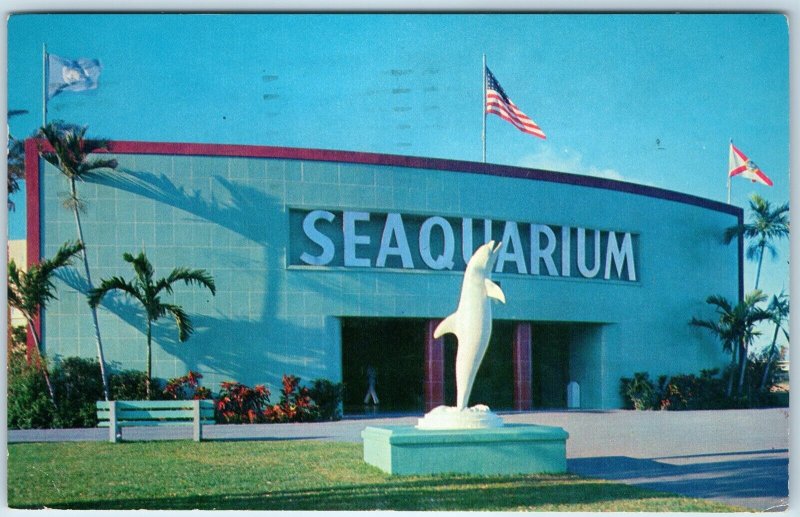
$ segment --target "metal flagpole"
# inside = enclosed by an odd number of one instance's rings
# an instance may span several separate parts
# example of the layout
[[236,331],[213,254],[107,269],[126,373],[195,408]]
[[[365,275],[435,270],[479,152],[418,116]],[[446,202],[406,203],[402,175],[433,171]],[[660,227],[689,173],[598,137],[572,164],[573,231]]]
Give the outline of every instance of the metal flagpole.
[[47,85],[48,81],[47,72],[47,52],[46,43],[43,43],[43,57],[42,61],[43,65],[42,76],[42,88],[43,108],[42,127],[45,127],[47,123]]
[[482,78],[483,88],[482,111],[483,115],[482,136],[482,159],[485,164],[486,162],[486,54],[483,54],[483,61]]
[[[729,169],[727,176],[727,203],[730,204],[731,202],[731,182],[730,171]],[[732,139],[730,139],[730,146],[732,146]],[[729,146],[729,156],[730,154],[731,149]],[[729,163],[729,167],[730,169],[730,165]]]

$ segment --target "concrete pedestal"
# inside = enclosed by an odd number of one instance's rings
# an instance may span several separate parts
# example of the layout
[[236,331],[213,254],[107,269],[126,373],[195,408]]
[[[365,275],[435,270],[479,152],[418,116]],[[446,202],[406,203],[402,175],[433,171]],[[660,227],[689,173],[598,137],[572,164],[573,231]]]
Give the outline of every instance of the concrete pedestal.
[[508,424],[502,427],[486,429],[450,430],[420,430],[413,426],[367,427],[361,434],[364,444],[364,461],[390,474],[407,475],[449,473],[463,473],[485,475],[547,473],[566,473],[566,441],[569,433],[558,427],[516,424]]

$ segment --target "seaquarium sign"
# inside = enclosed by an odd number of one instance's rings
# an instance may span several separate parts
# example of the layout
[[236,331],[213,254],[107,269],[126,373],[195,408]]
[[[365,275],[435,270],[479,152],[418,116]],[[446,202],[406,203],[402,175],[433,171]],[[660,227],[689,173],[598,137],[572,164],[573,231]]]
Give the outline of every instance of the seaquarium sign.
[[292,209],[289,213],[290,219],[289,266],[313,267],[408,270],[463,271],[474,251],[481,245],[491,240],[502,243],[495,267],[495,273],[611,280],[637,282],[638,235],[630,232],[552,225],[528,222],[418,215],[414,214]]

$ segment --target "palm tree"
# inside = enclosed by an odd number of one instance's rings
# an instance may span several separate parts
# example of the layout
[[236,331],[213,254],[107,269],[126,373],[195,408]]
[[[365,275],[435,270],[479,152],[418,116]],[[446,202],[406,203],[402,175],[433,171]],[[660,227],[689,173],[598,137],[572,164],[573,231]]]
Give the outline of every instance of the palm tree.
[[[108,142],[101,140],[86,140],[85,135],[87,128],[66,124],[57,120],[41,128],[40,133],[50,144],[52,151],[39,150],[42,157],[57,168],[68,180],[70,191],[64,206],[73,211],[79,242],[84,245],[82,256],[88,289],[93,289],[80,215],[84,205],[78,197],[76,180],[83,180],[98,169],[115,169],[118,162],[114,159],[90,159],[89,155],[94,152],[108,150]],[[95,333],[95,337],[105,399],[109,400],[109,391],[102,343],[96,309],[91,309]]]
[[740,224],[726,229],[723,241],[727,244],[737,237],[742,236],[751,240],[746,250],[747,259],[752,260],[758,259],[757,271],[754,288],[758,290],[761,268],[765,251],[769,251],[774,259],[777,255],[777,250],[773,242],[789,236],[789,206],[788,202],[775,208],[766,200],[757,194],[752,194],[750,201],[750,223]]
[[[11,200],[11,196],[15,193],[19,191],[19,181],[24,179],[25,174],[24,155],[24,142],[15,138],[9,131],[8,134],[7,177],[8,195],[8,201],[7,199],[8,210],[15,211],[15,205]],[[20,115],[27,113],[27,110],[8,110],[8,119]]]
[[769,355],[768,355],[759,389],[763,390],[765,386],[771,366],[777,356],[778,351],[776,345],[778,334],[781,329],[788,341],[789,335],[787,330],[783,326],[788,319],[790,311],[789,296],[783,291],[778,295],[773,295],[769,302],[767,310],[771,316],[771,320],[775,325],[775,329]]
[[723,296],[716,295],[707,297],[706,303],[715,306],[718,316],[717,320],[701,320],[693,317],[690,324],[711,330],[722,342],[724,352],[732,353],[731,370],[726,395],[731,396],[738,354],[739,379],[737,392],[741,395],[746,366],[748,349],[757,335],[761,333],[755,329],[757,323],[770,318],[770,313],[758,307],[758,304],[766,300],[766,296],[758,289],[749,293],[735,307]]
[[56,299],[55,288],[52,277],[57,269],[71,264],[72,259],[83,249],[82,243],[67,243],[61,246],[54,257],[48,260],[44,260],[30,266],[27,271],[19,270],[12,259],[8,265],[8,300],[10,306],[20,311],[28,323],[40,360],[42,370],[52,403],[56,405],[54,392],[48,373],[46,364],[42,356],[41,341],[35,326],[35,320],[50,300]]
[[89,305],[95,309],[107,292],[114,290],[120,290],[139,301],[145,309],[147,346],[146,373],[146,389],[148,400],[151,394],[150,390],[152,371],[152,323],[169,314],[174,318],[177,327],[179,341],[184,342],[193,331],[190,319],[180,306],[161,302],[160,294],[163,291],[172,295],[172,284],[181,280],[188,285],[195,283],[208,288],[214,296],[216,290],[213,278],[204,270],[191,270],[181,267],[174,269],[167,278],[163,278],[153,281],[154,269],[143,251],[142,252],[135,257],[128,253],[123,254],[123,259],[132,265],[136,275],[134,281],[127,281],[119,277],[103,279],[99,287],[90,291],[88,297]]

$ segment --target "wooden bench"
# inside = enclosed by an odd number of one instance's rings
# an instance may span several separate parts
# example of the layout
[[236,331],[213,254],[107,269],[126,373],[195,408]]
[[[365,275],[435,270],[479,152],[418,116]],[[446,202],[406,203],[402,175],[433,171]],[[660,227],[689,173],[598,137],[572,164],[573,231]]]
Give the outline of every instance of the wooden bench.
[[202,441],[202,426],[214,424],[214,404],[212,400],[182,400],[148,401],[140,400],[138,401],[100,401],[96,402],[98,421],[98,427],[109,427],[109,441],[115,443],[122,439],[122,427],[150,426],[187,425],[193,426],[193,441]]

